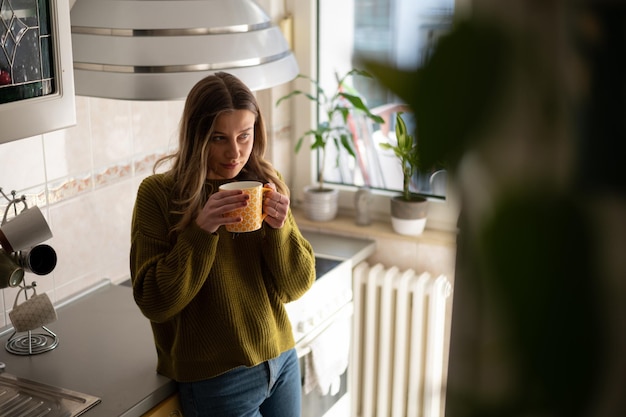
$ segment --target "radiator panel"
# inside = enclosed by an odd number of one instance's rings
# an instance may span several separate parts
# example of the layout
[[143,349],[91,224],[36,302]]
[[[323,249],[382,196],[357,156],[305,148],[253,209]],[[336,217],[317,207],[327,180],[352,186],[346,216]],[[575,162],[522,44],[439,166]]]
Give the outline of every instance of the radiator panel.
[[400,271],[395,267],[385,268],[382,264],[370,265],[364,262],[354,268],[354,299],[355,303],[351,376],[351,417],[440,417],[443,409],[444,362],[446,317],[447,304],[450,298],[451,285],[444,275],[434,277],[427,273],[418,274],[412,270]]

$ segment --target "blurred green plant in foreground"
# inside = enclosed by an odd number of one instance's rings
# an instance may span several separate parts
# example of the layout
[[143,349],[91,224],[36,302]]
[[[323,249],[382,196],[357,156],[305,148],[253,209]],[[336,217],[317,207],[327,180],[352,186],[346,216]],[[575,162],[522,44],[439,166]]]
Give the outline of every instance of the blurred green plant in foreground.
[[622,34],[626,23],[626,7],[617,2],[560,3],[540,26],[524,15],[522,25],[512,25],[505,19],[476,17],[456,22],[448,35],[442,37],[429,60],[417,70],[407,71],[371,61],[365,67],[411,107],[417,119],[416,132],[422,167],[445,163],[461,193],[461,202],[446,409],[446,417],[469,416],[626,416],[626,407],[622,392],[626,384],[626,367],[621,357],[626,348],[625,269],[622,258],[626,253],[626,189],[621,171],[626,165],[626,63],[626,39]]

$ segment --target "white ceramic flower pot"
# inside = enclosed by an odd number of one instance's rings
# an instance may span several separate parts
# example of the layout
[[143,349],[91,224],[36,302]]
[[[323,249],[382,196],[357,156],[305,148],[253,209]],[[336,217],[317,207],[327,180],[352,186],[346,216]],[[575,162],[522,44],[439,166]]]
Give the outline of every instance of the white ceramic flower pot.
[[398,234],[414,236],[423,233],[427,219],[427,214],[428,202],[426,198],[420,198],[413,201],[406,201],[397,195],[390,200],[392,228]]
[[325,188],[321,190],[316,186],[307,186],[304,190],[304,195],[303,208],[305,216],[309,219],[315,221],[328,221],[333,219],[336,217],[338,209],[338,200],[339,192],[337,189]]

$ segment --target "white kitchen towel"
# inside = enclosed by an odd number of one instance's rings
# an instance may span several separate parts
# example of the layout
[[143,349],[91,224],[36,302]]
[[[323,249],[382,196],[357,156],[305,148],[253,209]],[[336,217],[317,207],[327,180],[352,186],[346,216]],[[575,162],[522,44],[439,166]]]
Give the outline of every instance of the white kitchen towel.
[[351,318],[348,316],[339,319],[332,324],[309,344],[311,351],[305,358],[305,366],[304,385],[305,395],[316,389],[323,395],[334,395],[340,390],[340,376],[347,370],[349,358],[351,327]]

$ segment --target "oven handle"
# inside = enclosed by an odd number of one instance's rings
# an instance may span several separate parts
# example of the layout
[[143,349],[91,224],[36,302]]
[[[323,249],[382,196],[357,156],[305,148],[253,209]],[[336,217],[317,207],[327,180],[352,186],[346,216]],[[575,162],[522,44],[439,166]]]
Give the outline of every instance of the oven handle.
[[302,358],[311,352],[310,343],[314,340],[330,327],[337,320],[347,317],[352,316],[353,312],[353,302],[351,301],[343,306],[300,339],[300,341],[295,346],[298,358]]

